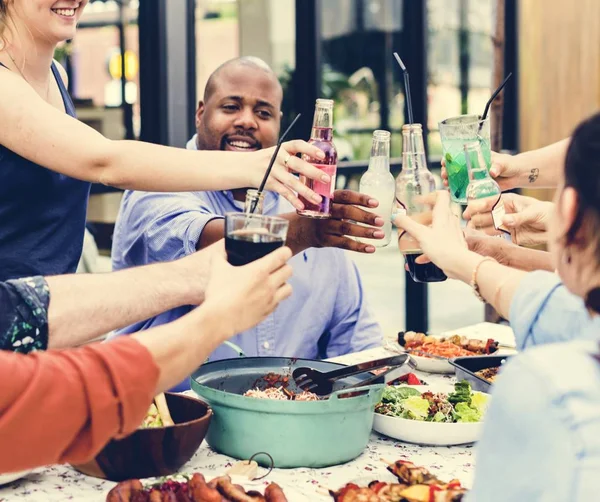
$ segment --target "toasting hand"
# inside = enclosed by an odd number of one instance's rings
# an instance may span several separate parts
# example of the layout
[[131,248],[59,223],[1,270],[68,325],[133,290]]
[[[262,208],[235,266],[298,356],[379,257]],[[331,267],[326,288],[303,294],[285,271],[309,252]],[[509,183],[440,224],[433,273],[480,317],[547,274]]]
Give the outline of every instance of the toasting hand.
[[308,220],[309,241],[313,247],[335,247],[365,253],[375,253],[374,245],[359,242],[353,238],[383,239],[385,234],[382,228],[385,223],[384,219],[372,212],[364,208],[373,209],[379,205],[377,200],[367,195],[348,190],[338,190],[334,192],[330,219],[320,219]]
[[[503,191],[510,190],[523,185],[522,180],[523,174],[514,161],[514,156],[495,152],[491,152],[491,163],[490,174],[495,180]],[[448,175],[446,167],[445,159],[441,160],[441,176],[445,187],[448,187]]]
[[[547,225],[553,207],[552,203],[543,201],[530,197],[507,193],[502,195],[506,214],[503,219],[503,223],[511,232],[512,240],[516,245],[528,246],[541,244],[547,242]],[[468,226],[485,232],[491,235],[498,234],[493,225],[491,213],[491,203],[496,201],[488,201],[486,198],[470,202],[462,217],[469,221]]]

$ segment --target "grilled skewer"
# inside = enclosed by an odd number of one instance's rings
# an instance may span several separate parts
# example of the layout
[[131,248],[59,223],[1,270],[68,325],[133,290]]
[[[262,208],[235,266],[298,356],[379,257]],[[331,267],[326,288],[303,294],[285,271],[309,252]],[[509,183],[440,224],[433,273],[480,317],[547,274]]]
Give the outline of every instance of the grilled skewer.
[[405,484],[396,484],[374,481],[367,487],[360,487],[352,483],[348,484],[336,492],[330,491],[331,496],[334,498],[335,502],[460,502],[466,490],[459,487],[420,484],[409,486]]
[[411,462],[403,460],[399,460],[393,463],[388,463],[388,471],[398,478],[399,481],[408,485],[423,484],[427,485],[432,484],[444,485],[444,483],[429,472],[426,468],[417,466]]
[[266,488],[264,495],[256,491],[246,492],[242,486],[233,484],[230,477],[226,475],[214,479],[207,483],[203,475],[196,472],[188,482],[167,481],[161,485],[156,485],[149,489],[145,489],[139,480],[131,480],[122,482],[116,485],[107,495],[107,502],[287,502],[287,499],[281,487],[274,483],[269,484]]
[[469,339],[465,336],[455,335],[443,338],[428,336],[423,333],[409,331],[398,333],[398,343],[406,349],[417,348],[421,346],[426,342],[430,343],[443,342],[449,342],[465,350],[480,354],[491,354],[497,351],[500,345],[498,342],[490,338],[486,340],[474,339]]

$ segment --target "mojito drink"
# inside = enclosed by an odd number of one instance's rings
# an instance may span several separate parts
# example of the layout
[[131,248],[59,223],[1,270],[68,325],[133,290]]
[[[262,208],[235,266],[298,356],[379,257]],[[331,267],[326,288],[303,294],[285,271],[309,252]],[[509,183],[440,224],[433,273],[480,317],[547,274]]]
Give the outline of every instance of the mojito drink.
[[448,175],[449,191],[453,201],[462,204],[467,204],[466,191],[469,182],[469,178],[464,153],[464,145],[476,141],[480,143],[488,171],[491,166],[490,135],[490,128],[489,117],[482,121],[478,115],[464,115],[447,119],[439,123],[439,127],[444,158]]
[[[443,144],[444,150],[443,156],[445,160],[448,177],[449,188],[451,197],[453,201],[463,204],[467,204],[467,188],[469,184],[469,175],[465,158],[464,149],[464,144],[477,140],[453,140],[448,140]],[[488,172],[491,166],[491,154],[489,142],[481,141],[481,148]]]

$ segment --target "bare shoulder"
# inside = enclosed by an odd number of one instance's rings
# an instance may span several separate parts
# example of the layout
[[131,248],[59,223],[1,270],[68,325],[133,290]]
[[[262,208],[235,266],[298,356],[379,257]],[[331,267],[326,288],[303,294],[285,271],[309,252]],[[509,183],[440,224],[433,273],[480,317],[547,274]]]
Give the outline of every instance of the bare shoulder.
[[57,68],[65,86],[66,87],[68,87],[68,75],[64,67],[58,61],[54,59],[53,61]]

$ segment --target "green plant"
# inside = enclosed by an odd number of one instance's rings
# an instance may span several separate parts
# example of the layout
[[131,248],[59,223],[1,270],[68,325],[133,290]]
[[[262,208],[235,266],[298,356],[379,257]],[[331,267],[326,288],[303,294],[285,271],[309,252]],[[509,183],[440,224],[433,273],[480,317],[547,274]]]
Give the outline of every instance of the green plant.
[[66,58],[72,54],[72,45],[69,41],[55,48],[54,55],[54,59],[64,65]]

